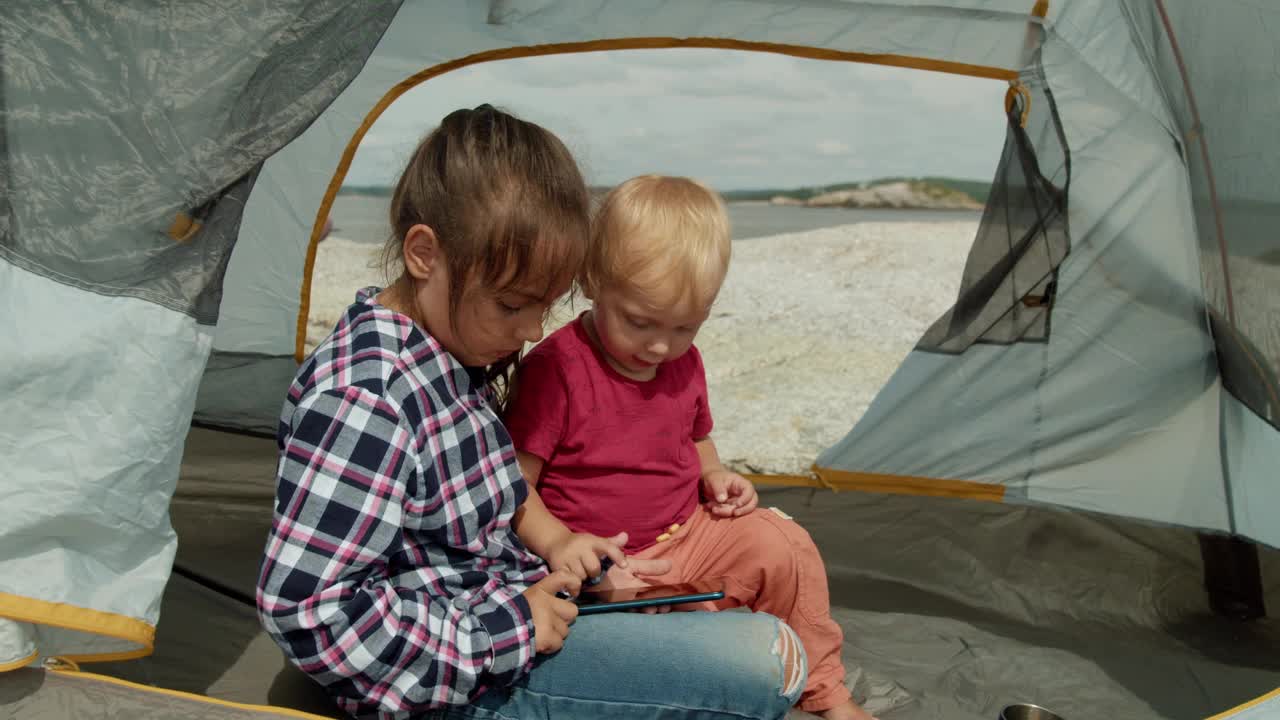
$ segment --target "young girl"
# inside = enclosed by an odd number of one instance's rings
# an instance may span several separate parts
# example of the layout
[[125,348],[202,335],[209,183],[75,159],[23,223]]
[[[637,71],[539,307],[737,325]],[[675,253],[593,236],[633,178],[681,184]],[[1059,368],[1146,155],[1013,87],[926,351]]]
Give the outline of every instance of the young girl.
[[[727,597],[724,606],[741,605],[783,617],[800,635],[813,667],[799,707],[832,720],[870,720],[871,716],[854,703],[845,685],[840,653],[843,632],[830,616],[826,573],[820,555],[806,531],[778,510],[756,510],[757,494],[749,481],[721,465],[711,434],[712,424],[701,357],[692,343],[725,279],[730,257],[730,229],[725,206],[713,190],[686,178],[643,176],[623,182],[605,198],[597,215],[581,285],[594,306],[532,351],[520,370],[518,392],[505,417],[523,469],[550,511],[573,529],[607,534],[628,531],[627,549],[644,559],[672,561],[674,570],[652,579],[662,584],[723,576]],[[553,557],[552,569],[564,567]]]
[[[453,112],[420,144],[394,191],[391,213],[398,278],[386,289],[366,288],[297,373],[280,418],[276,510],[257,587],[260,620],[291,661],[323,685],[347,712],[359,717],[405,718],[436,709],[432,717],[647,718],[670,712],[705,718],[779,718],[803,687],[806,660],[789,627],[766,615],[597,615],[575,622],[577,606],[554,596],[561,589],[576,594],[582,577],[599,571],[599,556],[608,555],[640,575],[669,568],[626,558],[616,547],[628,540],[570,533],[529,492],[493,403],[523,343],[539,340],[545,310],[566,291],[583,261],[587,240],[588,193],[570,154],[550,132],[486,106]],[[567,568],[550,574],[532,550],[550,555]]]

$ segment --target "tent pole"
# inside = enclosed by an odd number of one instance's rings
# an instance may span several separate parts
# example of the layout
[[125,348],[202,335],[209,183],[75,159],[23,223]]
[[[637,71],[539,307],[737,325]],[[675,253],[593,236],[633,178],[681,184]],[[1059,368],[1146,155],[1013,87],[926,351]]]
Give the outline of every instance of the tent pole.
[[1200,533],[1198,537],[1204,569],[1204,585],[1209,597],[1210,606],[1215,615],[1240,620],[1253,620],[1265,617],[1266,612],[1262,588],[1261,574],[1257,546],[1250,541],[1231,535]]

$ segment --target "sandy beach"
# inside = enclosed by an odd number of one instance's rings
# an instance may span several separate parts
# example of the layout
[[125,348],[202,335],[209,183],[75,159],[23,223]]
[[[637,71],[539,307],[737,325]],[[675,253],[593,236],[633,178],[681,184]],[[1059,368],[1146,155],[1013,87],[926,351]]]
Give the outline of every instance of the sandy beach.
[[[863,413],[875,395],[926,328],[954,302],[965,257],[976,230],[976,221],[870,222],[735,242],[732,267],[712,314],[696,340],[704,357],[716,426],[713,434],[724,460],[743,472],[804,473],[822,450],[839,440]],[[383,283],[382,271],[375,266],[379,247],[332,236],[321,244],[315,268],[308,332],[308,350],[328,333],[359,287]],[[573,307],[560,307],[547,324],[550,332],[587,307],[580,299]]]

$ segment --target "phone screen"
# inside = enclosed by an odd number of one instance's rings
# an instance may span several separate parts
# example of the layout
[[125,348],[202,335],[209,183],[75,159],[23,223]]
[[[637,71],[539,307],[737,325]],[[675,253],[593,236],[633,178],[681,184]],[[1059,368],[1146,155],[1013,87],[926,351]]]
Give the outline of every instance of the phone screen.
[[579,606],[579,614],[624,610],[663,605],[671,605],[720,599],[724,598],[722,578],[715,578],[677,584],[602,590],[585,590],[573,601]]

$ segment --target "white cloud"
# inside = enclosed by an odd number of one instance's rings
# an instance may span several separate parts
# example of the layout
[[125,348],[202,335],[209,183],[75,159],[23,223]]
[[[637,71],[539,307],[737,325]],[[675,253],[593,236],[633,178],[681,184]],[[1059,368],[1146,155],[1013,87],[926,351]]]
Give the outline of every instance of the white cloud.
[[383,114],[356,156],[348,181],[357,184],[391,182],[418,138],[450,111],[489,102],[549,128],[567,142],[592,183],[610,183],[648,171],[699,176],[721,189],[815,185],[893,175],[939,174],[987,180],[993,174],[1004,137],[1003,83],[915,70],[851,63],[815,61],[762,53],[676,49],[549,56],[473,66],[438,77],[407,93]]
[[826,139],[820,141],[816,144],[816,148],[819,154],[826,156],[836,156],[848,154],[850,151],[850,146],[843,142],[836,140]]

